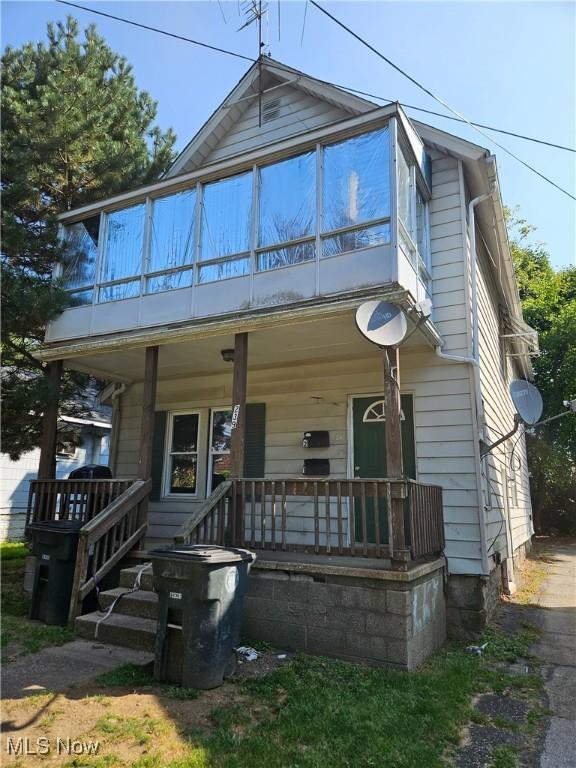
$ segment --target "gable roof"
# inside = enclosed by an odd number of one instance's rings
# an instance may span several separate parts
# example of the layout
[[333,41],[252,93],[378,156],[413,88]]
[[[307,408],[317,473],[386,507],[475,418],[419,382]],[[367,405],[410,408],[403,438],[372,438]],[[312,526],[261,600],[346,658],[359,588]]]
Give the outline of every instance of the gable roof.
[[240,120],[260,94],[281,93],[283,89],[292,88],[342,110],[342,118],[358,115],[379,108],[377,104],[310,76],[300,71],[268,57],[262,57],[260,61],[255,62],[248,70],[216,110],[178,156],[163,178],[171,178],[196,169],[205,164],[212,151],[222,139]]

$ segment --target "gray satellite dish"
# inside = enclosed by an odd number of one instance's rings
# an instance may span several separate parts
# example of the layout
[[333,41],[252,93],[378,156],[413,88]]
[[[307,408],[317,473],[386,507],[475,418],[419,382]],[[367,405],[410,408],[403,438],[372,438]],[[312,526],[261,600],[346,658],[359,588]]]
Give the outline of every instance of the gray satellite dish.
[[401,308],[394,304],[389,302],[375,300],[363,303],[356,312],[356,323],[360,332],[369,340],[380,347],[395,346],[401,343],[407,333],[407,321],[404,313]]
[[515,380],[511,382],[509,389],[511,397],[517,412],[521,419],[526,423],[532,425],[536,424],[542,415],[543,407],[543,403],[542,398],[537,388],[530,383],[524,380]]

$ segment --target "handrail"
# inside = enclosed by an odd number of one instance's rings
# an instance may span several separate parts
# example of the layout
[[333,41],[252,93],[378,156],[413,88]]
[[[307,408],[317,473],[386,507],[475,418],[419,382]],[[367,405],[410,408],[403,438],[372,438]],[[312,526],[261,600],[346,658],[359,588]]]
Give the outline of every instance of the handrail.
[[136,544],[144,535],[147,528],[146,503],[153,483],[149,480],[137,480],[126,490],[97,515],[80,529],[69,617],[71,624],[80,612],[83,600],[126,554],[132,550]]
[[38,479],[30,481],[27,510],[26,528],[32,523],[57,520],[69,520],[87,522],[102,511],[134,482],[134,478],[108,478],[104,479]]
[[187,521],[183,524],[174,537],[175,544],[182,545],[189,543],[191,535],[200,523],[214,510],[217,505],[228,493],[232,487],[233,481],[230,480],[220,483],[202,505],[191,514]]
[[[442,503],[442,488],[406,478],[299,478],[278,479],[237,478],[221,484],[202,505],[196,509],[175,536],[175,544],[222,544],[251,547],[262,550],[299,551],[317,554],[333,554],[364,557],[389,558],[394,568],[405,569],[409,561],[440,554],[444,547]],[[394,499],[402,502],[405,512],[397,521],[391,513]]]

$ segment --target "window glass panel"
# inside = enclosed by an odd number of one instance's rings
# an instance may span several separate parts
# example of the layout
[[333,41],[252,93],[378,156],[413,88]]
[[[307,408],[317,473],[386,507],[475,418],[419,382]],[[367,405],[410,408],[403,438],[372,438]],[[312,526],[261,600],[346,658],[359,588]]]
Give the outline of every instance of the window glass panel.
[[417,245],[419,253],[426,264],[428,263],[429,247],[429,235],[428,226],[427,205],[421,193],[417,190],[416,197],[416,227]]
[[249,274],[250,270],[250,261],[249,257],[243,258],[216,264],[200,266],[198,279],[199,283],[203,283],[241,276]]
[[153,272],[191,264],[193,257],[194,235],[195,190],[192,189],[154,200],[152,206],[152,215],[150,253],[148,271]]
[[171,448],[172,452],[188,452],[197,450],[198,428],[198,414],[182,414],[173,416],[173,423],[172,444]]
[[213,421],[211,441],[211,451],[216,452],[230,451],[232,416],[232,410],[213,411]]
[[404,154],[399,146],[398,151],[398,214],[406,229],[409,234],[414,238],[414,198],[412,180],[409,166]]
[[286,266],[299,264],[306,261],[315,259],[315,243],[309,242],[257,254],[257,270],[264,271]]
[[192,286],[192,269],[152,277],[147,279],[146,293],[154,293]]
[[85,291],[70,293],[71,305],[73,307],[83,306],[92,304],[93,300],[93,290]]
[[195,493],[196,489],[197,471],[197,455],[172,455],[171,460],[170,487],[170,493]]
[[205,185],[203,192],[201,249],[201,260],[207,260],[248,251],[250,247],[250,234],[252,199],[252,172]]
[[107,286],[101,287],[99,291],[99,303],[130,298],[139,296],[140,292],[140,281],[138,280],[128,282]]
[[314,233],[316,214],[316,157],[314,151],[306,154],[265,167],[260,170],[259,233],[259,247],[267,246],[301,238]]
[[322,248],[322,256],[327,257],[372,246],[390,243],[391,236],[389,223],[385,223],[369,227],[355,230],[324,238]]
[[389,217],[390,211],[389,128],[361,135],[337,144],[325,147],[323,166],[323,231],[329,231],[380,218]]
[[66,251],[63,268],[63,276],[65,287],[72,288],[94,284],[95,280],[95,272],[99,238],[100,214],[66,227],[65,233]]
[[142,250],[144,234],[145,204],[140,204],[107,215],[107,232],[102,271],[102,281],[109,281],[140,274]]

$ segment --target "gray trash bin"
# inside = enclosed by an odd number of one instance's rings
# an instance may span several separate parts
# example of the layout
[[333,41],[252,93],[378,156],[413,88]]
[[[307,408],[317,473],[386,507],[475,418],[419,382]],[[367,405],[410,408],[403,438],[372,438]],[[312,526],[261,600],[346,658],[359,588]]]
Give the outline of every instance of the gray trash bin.
[[244,595],[247,589],[249,569],[256,556],[247,550],[206,545],[193,545],[155,550],[149,553],[153,566],[154,587],[159,597],[158,626],[155,653],[155,679],[178,683],[186,687],[209,689],[219,686],[235,667],[234,648],[239,640]]

